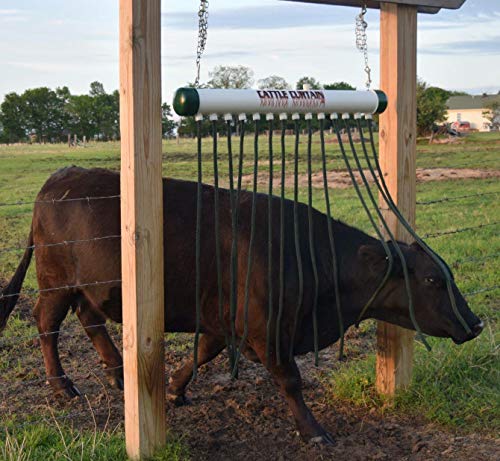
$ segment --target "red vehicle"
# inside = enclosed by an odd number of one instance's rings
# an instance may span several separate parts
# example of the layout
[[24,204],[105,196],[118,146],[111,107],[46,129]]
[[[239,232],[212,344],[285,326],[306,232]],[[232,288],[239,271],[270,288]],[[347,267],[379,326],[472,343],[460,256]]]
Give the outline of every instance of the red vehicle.
[[466,121],[456,121],[451,124],[451,128],[459,132],[467,132],[471,130],[471,126],[470,122]]

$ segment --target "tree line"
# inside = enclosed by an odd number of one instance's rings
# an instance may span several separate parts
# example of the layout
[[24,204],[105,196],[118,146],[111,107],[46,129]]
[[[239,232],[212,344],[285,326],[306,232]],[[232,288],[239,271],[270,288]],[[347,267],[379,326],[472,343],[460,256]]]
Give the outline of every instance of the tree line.
[[[20,94],[13,92],[6,95],[0,107],[0,143],[11,143],[32,140],[39,142],[56,142],[65,141],[70,134],[97,140],[111,140],[119,138],[119,90],[107,94],[102,83],[95,81],[90,86],[88,94],[72,94],[66,86],[54,90],[44,87],[29,89]],[[282,76],[272,75],[255,82],[253,70],[244,66],[216,66],[209,74],[209,80],[200,86],[206,88],[232,88],[241,89],[250,88],[255,84],[260,89],[302,89],[306,84],[312,89],[339,90],[356,90],[354,86],[346,82],[323,83],[310,76],[301,77],[292,87]],[[450,96],[467,93],[452,92],[429,85],[420,79],[417,86],[417,127],[419,136],[425,136],[432,133],[436,123],[444,122],[446,115],[446,102]],[[176,132],[179,136],[192,137],[196,135],[196,125],[192,117],[183,117],[178,122],[174,120],[170,105],[164,102],[161,107],[162,115],[162,130],[165,137],[173,136]],[[202,125],[202,135],[209,135],[212,126],[206,119]],[[225,122],[219,121],[217,128],[224,133]],[[317,129],[318,120],[313,120],[313,128]],[[301,119],[300,128],[305,129],[305,122]],[[234,123],[230,128],[236,131],[238,125]],[[290,122],[287,128],[292,128],[294,123]],[[252,124],[248,124],[248,130],[252,131]]]
[[[72,94],[67,86],[61,87],[54,90],[46,87],[28,89],[21,94],[13,92],[6,95],[0,107],[0,143],[12,143],[33,140],[37,142],[59,142],[67,140],[68,135],[76,135],[77,137],[104,141],[119,139],[119,94],[118,89],[107,94],[102,83],[96,81],[91,83],[88,94]],[[164,102],[162,106],[162,124],[163,132],[167,134],[172,133],[176,126],[172,118],[170,106]]]

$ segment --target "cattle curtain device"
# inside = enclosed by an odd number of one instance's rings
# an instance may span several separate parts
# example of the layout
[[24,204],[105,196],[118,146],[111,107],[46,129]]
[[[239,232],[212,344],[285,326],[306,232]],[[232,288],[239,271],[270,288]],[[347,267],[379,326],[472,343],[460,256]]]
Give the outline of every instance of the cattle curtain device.
[[[207,129],[212,141],[211,169],[214,179],[214,201],[215,269],[217,276],[218,316],[228,349],[233,378],[237,376],[239,360],[247,339],[256,229],[265,225],[268,249],[266,290],[268,294],[266,326],[266,361],[274,360],[280,365],[285,354],[292,358],[297,333],[301,327],[301,317],[304,298],[304,272],[312,273],[313,289],[312,324],[314,339],[315,364],[318,363],[319,344],[317,310],[319,291],[318,268],[318,251],[314,242],[313,201],[313,142],[314,133],[318,130],[323,197],[327,218],[324,232],[328,234],[334,290],[333,308],[337,319],[340,341],[339,359],[343,356],[344,336],[339,275],[341,270],[337,258],[338,243],[332,227],[332,207],[327,162],[338,157],[328,153],[325,131],[329,129],[334,132],[337,145],[357,196],[385,252],[388,263],[380,284],[364,307],[358,319],[359,323],[390,277],[396,258],[401,262],[411,320],[420,340],[430,349],[415,318],[408,268],[403,253],[378,205],[377,193],[383,198],[387,206],[428,255],[439,265],[445,275],[453,309],[465,329],[470,329],[457,310],[451,286],[451,275],[446,265],[418,236],[399,211],[390,194],[380,167],[376,146],[376,128],[372,115],[383,111],[387,104],[385,94],[379,91],[329,91],[317,90],[290,91],[278,90],[225,90],[180,88],[174,96],[174,110],[181,116],[194,116],[197,132],[198,179],[196,243],[196,329],[194,351],[194,377],[197,367],[202,305],[201,255],[203,232],[202,222],[203,204],[203,134]],[[227,169],[230,200],[231,234],[228,289],[224,285],[221,251],[220,216],[221,135],[226,137]],[[302,136],[306,137],[307,215],[307,234],[301,233],[299,223],[299,179]],[[286,284],[285,241],[288,237],[294,242],[296,275],[296,299],[293,306],[285,305]],[[251,164],[251,188],[252,204],[248,222],[243,222],[240,214],[244,164]],[[287,171],[292,166],[293,180],[293,226],[285,227],[285,196],[287,189]],[[256,200],[262,184],[259,169],[266,169],[268,202],[267,217],[257,216]],[[243,226],[250,228],[244,269],[239,263],[241,232]],[[273,229],[273,197],[276,192],[279,203],[279,229]],[[253,137],[253,159],[245,159],[245,140],[249,131]],[[287,330],[283,324],[284,311],[293,308],[292,328]],[[239,305],[243,316],[243,332],[239,337],[236,325]],[[274,171],[277,164],[281,167],[280,186],[274,188]],[[275,231],[279,234],[278,259],[273,246]],[[267,137],[267,147],[262,157],[262,144],[258,141],[263,134]],[[319,111],[320,107],[342,109],[341,113]],[[274,293],[273,280],[276,273],[278,278],[278,293]],[[285,143],[291,127],[293,147]],[[233,137],[239,137],[237,154],[233,149]],[[302,241],[307,241],[307,254],[303,250]],[[279,143],[275,141],[275,133],[279,134]],[[275,159],[278,145],[279,159]],[[383,230],[390,240],[384,239]],[[283,346],[288,341],[288,350]]]

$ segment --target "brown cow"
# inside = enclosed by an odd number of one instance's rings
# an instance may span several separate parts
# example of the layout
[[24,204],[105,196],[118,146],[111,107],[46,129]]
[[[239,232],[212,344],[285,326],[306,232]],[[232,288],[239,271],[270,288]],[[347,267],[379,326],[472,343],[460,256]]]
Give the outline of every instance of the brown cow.
[[[84,327],[101,324],[108,319],[121,323],[121,287],[118,283],[50,291],[42,291],[56,287],[82,285],[96,281],[121,279],[120,239],[113,238],[48,247],[43,245],[65,241],[84,240],[120,234],[120,204],[118,198],[86,201],[66,201],[73,198],[119,195],[120,186],[119,174],[106,170],[71,167],[57,171],[44,185],[37,198],[37,202],[52,201],[35,204],[29,244],[35,246],[36,266],[40,295],[33,311],[41,334],[58,330],[70,308],[74,309]],[[304,440],[333,441],[317,422],[303,401],[300,375],[294,359],[288,359],[297,300],[297,266],[293,232],[293,202],[285,201],[285,291],[281,341],[282,364],[278,366],[273,341],[269,364],[266,363],[266,328],[268,304],[268,287],[267,196],[258,194],[257,199],[257,221],[250,289],[248,336],[245,346],[246,355],[265,364],[288,403]],[[195,332],[195,257],[196,183],[169,179],[163,181],[164,205],[165,332]],[[482,331],[482,322],[472,313],[457,287],[453,284],[458,308],[473,332],[468,335],[453,313],[439,267],[416,245],[401,245],[409,266],[417,320],[425,334],[451,338],[458,343],[472,339]],[[379,242],[361,231],[338,221],[333,221],[340,271],[340,283],[344,329],[354,324],[363,307],[381,281],[386,268],[386,256]],[[218,314],[217,276],[214,269],[215,255],[213,188],[205,184],[203,188],[202,244],[202,307],[199,364],[208,363],[225,348],[224,334]],[[339,331],[333,286],[332,263],[325,215],[314,210],[314,238],[319,277],[319,297],[317,309],[320,348],[325,348],[339,339]],[[308,240],[307,206],[299,205],[300,246],[303,261],[304,291],[293,348],[294,356],[313,351],[312,314],[314,283]],[[401,269],[395,257],[395,267],[390,279],[365,316],[412,328]],[[238,300],[236,322],[238,340],[243,334],[243,296],[249,243],[252,194],[244,191],[241,196],[238,247]],[[228,190],[220,190],[221,253],[224,293],[224,326],[229,332],[229,264],[231,248],[231,216]],[[58,334],[50,334],[40,338],[47,374],[54,390],[72,397],[80,394],[62,369],[57,348]],[[104,326],[86,330],[108,371],[109,380],[114,386],[123,387],[120,355]],[[28,249],[11,281],[0,298],[0,331],[4,328],[18,297],[33,250]],[[273,203],[273,283],[274,316],[278,310],[280,201],[275,197]],[[192,375],[192,360],[172,374],[167,393],[179,403],[184,402],[185,389]]]

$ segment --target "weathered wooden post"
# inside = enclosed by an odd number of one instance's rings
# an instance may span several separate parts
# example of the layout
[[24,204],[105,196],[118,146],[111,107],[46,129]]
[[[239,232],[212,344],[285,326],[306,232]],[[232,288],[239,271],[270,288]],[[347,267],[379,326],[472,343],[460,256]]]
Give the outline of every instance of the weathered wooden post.
[[151,456],[156,449],[165,444],[165,413],[164,398],[165,386],[164,363],[164,289],[163,266],[163,220],[161,152],[161,61],[160,46],[161,36],[160,23],[161,17],[160,0],[120,0],[120,119],[121,141],[121,212],[123,335],[125,390],[125,429],[127,453],[131,459],[141,459]]
[[[379,145],[381,166],[390,192],[400,211],[411,225],[415,226],[416,190],[416,94],[417,7],[390,3],[381,3],[380,50],[380,89],[386,93],[388,98],[388,109],[380,116]],[[377,337],[377,358],[376,385],[379,392],[386,394],[392,394],[399,388],[407,386],[411,381],[412,372],[414,332],[383,322],[378,322]],[[409,235],[381,198],[381,207],[387,222],[396,239],[410,243],[411,239]]]

